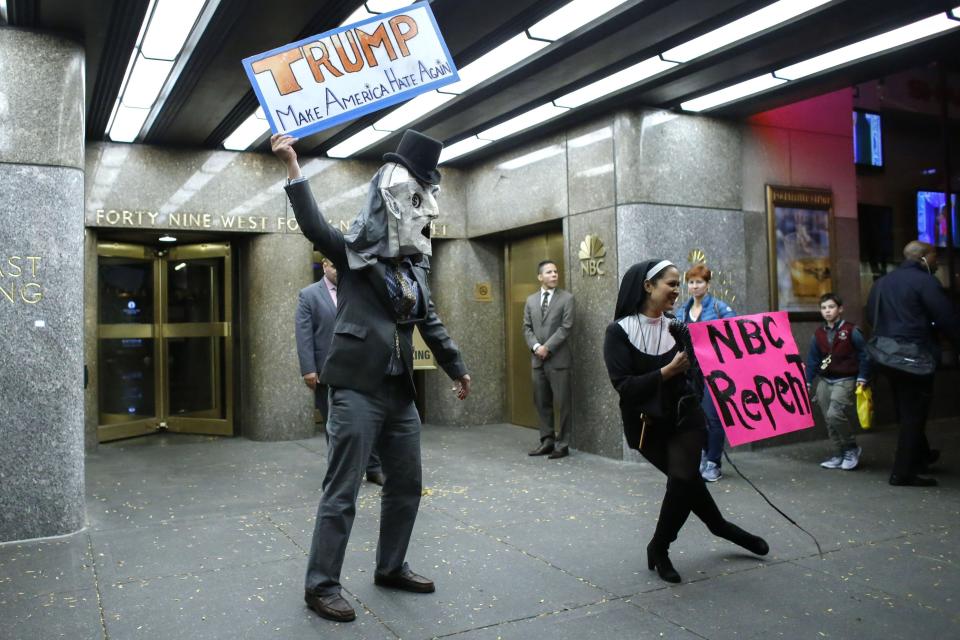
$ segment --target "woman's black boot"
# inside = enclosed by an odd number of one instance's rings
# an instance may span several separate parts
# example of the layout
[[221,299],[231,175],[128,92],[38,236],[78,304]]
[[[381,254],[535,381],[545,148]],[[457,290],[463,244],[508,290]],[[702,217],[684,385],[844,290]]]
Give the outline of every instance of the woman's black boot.
[[740,546],[757,555],[763,556],[769,554],[769,547],[766,541],[761,537],[748,533],[736,525],[726,521],[717,533],[721,537],[730,541]]
[[681,583],[681,577],[673,566],[668,556],[667,549],[657,547],[651,542],[647,548],[648,569],[652,570],[656,570],[661,579],[668,582],[677,583]]

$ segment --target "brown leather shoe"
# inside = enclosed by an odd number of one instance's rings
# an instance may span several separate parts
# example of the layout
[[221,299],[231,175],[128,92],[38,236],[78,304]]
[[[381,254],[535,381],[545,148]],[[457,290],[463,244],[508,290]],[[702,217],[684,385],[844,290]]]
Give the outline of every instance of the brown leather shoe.
[[353,608],[339,593],[321,596],[306,592],[304,598],[308,607],[320,616],[327,619],[339,622],[347,622],[352,621],[356,618],[356,614]]
[[388,574],[375,573],[375,584],[380,586],[418,593],[431,593],[435,591],[435,586],[434,582],[413,572],[405,565],[400,572],[393,574]]
[[548,459],[556,459],[566,457],[569,455],[569,447],[564,447],[562,448],[555,448],[552,453],[549,454]]
[[528,453],[529,456],[538,456],[550,454],[554,449],[554,442],[551,440],[544,440],[538,447]]

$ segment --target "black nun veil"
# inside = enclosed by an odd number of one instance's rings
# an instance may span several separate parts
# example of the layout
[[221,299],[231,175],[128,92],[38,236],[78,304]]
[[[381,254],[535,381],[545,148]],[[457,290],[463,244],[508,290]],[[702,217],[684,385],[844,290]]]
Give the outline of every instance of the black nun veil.
[[654,266],[661,262],[661,259],[652,259],[632,265],[625,274],[619,289],[614,317],[614,321],[638,313],[648,294],[643,286],[646,279],[646,273]]

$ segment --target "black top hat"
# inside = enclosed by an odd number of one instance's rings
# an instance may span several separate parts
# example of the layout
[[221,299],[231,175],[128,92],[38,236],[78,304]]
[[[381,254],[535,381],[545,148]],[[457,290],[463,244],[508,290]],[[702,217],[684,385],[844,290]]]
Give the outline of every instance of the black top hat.
[[435,185],[439,184],[442,178],[436,166],[444,143],[409,128],[404,133],[398,146],[396,152],[389,152],[383,155],[384,162],[395,162],[404,166],[420,181]]

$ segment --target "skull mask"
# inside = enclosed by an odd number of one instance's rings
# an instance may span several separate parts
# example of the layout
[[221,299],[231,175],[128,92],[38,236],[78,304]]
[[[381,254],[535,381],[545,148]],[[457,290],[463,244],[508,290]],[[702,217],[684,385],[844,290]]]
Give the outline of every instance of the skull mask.
[[431,243],[431,224],[438,216],[438,207],[435,196],[439,191],[439,187],[434,185],[426,185],[416,180],[402,165],[391,163],[381,175],[380,190],[387,212],[387,247],[388,254],[382,257],[394,257],[421,254],[429,256],[432,254]]

